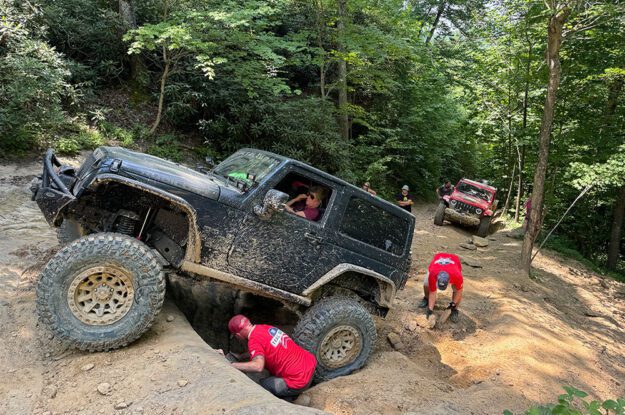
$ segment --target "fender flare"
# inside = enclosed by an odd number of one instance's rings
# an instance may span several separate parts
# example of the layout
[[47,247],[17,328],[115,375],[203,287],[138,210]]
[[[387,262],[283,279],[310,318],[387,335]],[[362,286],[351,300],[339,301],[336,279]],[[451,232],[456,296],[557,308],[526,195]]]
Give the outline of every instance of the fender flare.
[[317,290],[331,281],[347,272],[354,272],[371,277],[378,283],[379,288],[379,292],[375,299],[380,307],[390,308],[396,293],[396,287],[394,282],[390,279],[381,274],[366,268],[347,263],[341,263],[325,274],[302,293],[304,296],[309,297]]
[[185,260],[196,263],[200,262],[201,254],[201,242],[200,233],[198,228],[197,213],[195,209],[185,200],[178,196],[172,194],[150,185],[131,179],[113,174],[102,174],[97,176],[89,186],[89,188],[97,187],[101,184],[112,182],[116,182],[160,197],[170,202],[180,208],[187,214],[188,222],[188,233],[189,237],[185,254]]

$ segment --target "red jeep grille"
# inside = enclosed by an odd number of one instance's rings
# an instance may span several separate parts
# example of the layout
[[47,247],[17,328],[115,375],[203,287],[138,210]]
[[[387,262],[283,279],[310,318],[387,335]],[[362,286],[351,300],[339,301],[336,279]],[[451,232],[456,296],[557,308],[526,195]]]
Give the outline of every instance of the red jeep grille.
[[476,210],[476,207],[460,201],[457,201],[454,207],[455,210],[461,212],[467,213],[474,214]]

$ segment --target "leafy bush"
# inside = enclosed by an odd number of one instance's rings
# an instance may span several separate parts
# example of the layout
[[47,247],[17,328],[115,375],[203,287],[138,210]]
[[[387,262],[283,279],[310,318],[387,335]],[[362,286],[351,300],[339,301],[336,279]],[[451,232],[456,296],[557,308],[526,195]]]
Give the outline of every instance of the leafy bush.
[[99,146],[105,145],[107,142],[98,129],[93,129],[86,126],[79,126],[79,132],[61,138],[54,143],[53,146],[58,153],[72,155],[83,149],[93,149]]
[[183,155],[181,149],[177,140],[175,136],[171,134],[165,134],[156,138],[154,144],[148,148],[147,153],[159,157],[170,160],[175,162],[179,162],[183,160]]
[[53,130],[66,119],[62,104],[73,100],[73,88],[67,81],[70,75],[65,62],[60,54],[39,38],[41,34],[38,29],[32,27],[37,14],[30,9],[27,13],[16,3],[0,2],[0,31],[2,38],[0,45],[0,147],[6,150],[19,152],[28,150],[37,145],[39,135]]
[[[587,393],[570,386],[564,386],[563,389],[567,392],[558,397],[558,403],[538,406],[528,409],[524,415],[621,415],[625,414],[625,399],[607,400],[602,402],[594,400],[590,402],[586,401]],[[512,415],[512,411],[504,410],[503,415]]]
[[70,59],[83,65],[81,70],[74,73],[73,82],[90,82],[104,84],[119,82],[124,73],[124,62],[128,59],[122,37],[125,30],[118,14],[115,9],[117,5],[109,1],[101,0],[42,0],[42,12],[41,21],[48,29],[48,36],[49,42]]
[[268,99],[264,101],[248,100],[223,106],[220,112],[216,111],[199,122],[201,132],[209,145],[220,150],[223,154],[228,154],[243,146],[253,147],[277,153],[303,161],[332,173],[347,174],[350,166],[349,157],[350,145],[340,138],[332,104],[326,100],[312,97],[286,100],[276,99]]

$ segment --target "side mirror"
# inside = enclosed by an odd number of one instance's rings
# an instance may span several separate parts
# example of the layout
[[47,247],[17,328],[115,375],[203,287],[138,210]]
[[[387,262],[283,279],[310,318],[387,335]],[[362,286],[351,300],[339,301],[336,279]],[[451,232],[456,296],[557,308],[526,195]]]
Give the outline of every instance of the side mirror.
[[270,219],[274,212],[283,212],[285,203],[288,202],[289,197],[287,194],[274,189],[270,189],[266,194],[263,201],[263,205],[258,205],[254,206],[253,210],[255,214],[264,220]]

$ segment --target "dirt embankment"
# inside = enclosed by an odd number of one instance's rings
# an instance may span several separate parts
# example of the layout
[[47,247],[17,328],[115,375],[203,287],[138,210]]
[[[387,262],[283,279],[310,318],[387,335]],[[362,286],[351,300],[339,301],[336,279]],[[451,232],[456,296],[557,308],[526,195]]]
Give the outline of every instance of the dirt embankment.
[[[63,349],[45,329],[36,324],[33,286],[43,265],[56,249],[56,239],[29,195],[28,182],[41,168],[35,164],[0,166],[0,334],[0,414],[65,413],[75,414],[290,413],[325,411],[337,414],[388,414],[421,413],[446,414],[501,414],[505,408],[520,412],[532,404],[554,400],[567,383],[602,399],[625,397],[625,286],[593,274],[575,263],[547,252],[536,257],[537,279],[529,280],[516,271],[521,242],[500,231],[492,236],[488,247],[468,252],[458,246],[470,237],[469,231],[448,225],[436,228],[432,223],[434,205],[416,206],[417,225],[413,248],[417,272],[398,295],[395,307],[384,320],[376,320],[379,336],[375,352],[366,367],[358,373],[314,386],[307,394],[311,408],[290,405],[272,397],[240,373],[231,369],[193,330],[175,306],[168,304],[151,330],[136,343],[119,351],[91,354]],[[416,318],[422,311],[415,306],[422,295],[422,280],[429,260],[436,251],[447,251],[459,254],[478,268],[464,265],[465,291],[460,322],[436,331],[417,326]],[[403,344],[396,351],[386,339],[391,331],[399,335]],[[450,298],[444,293],[438,305],[443,306]]]

